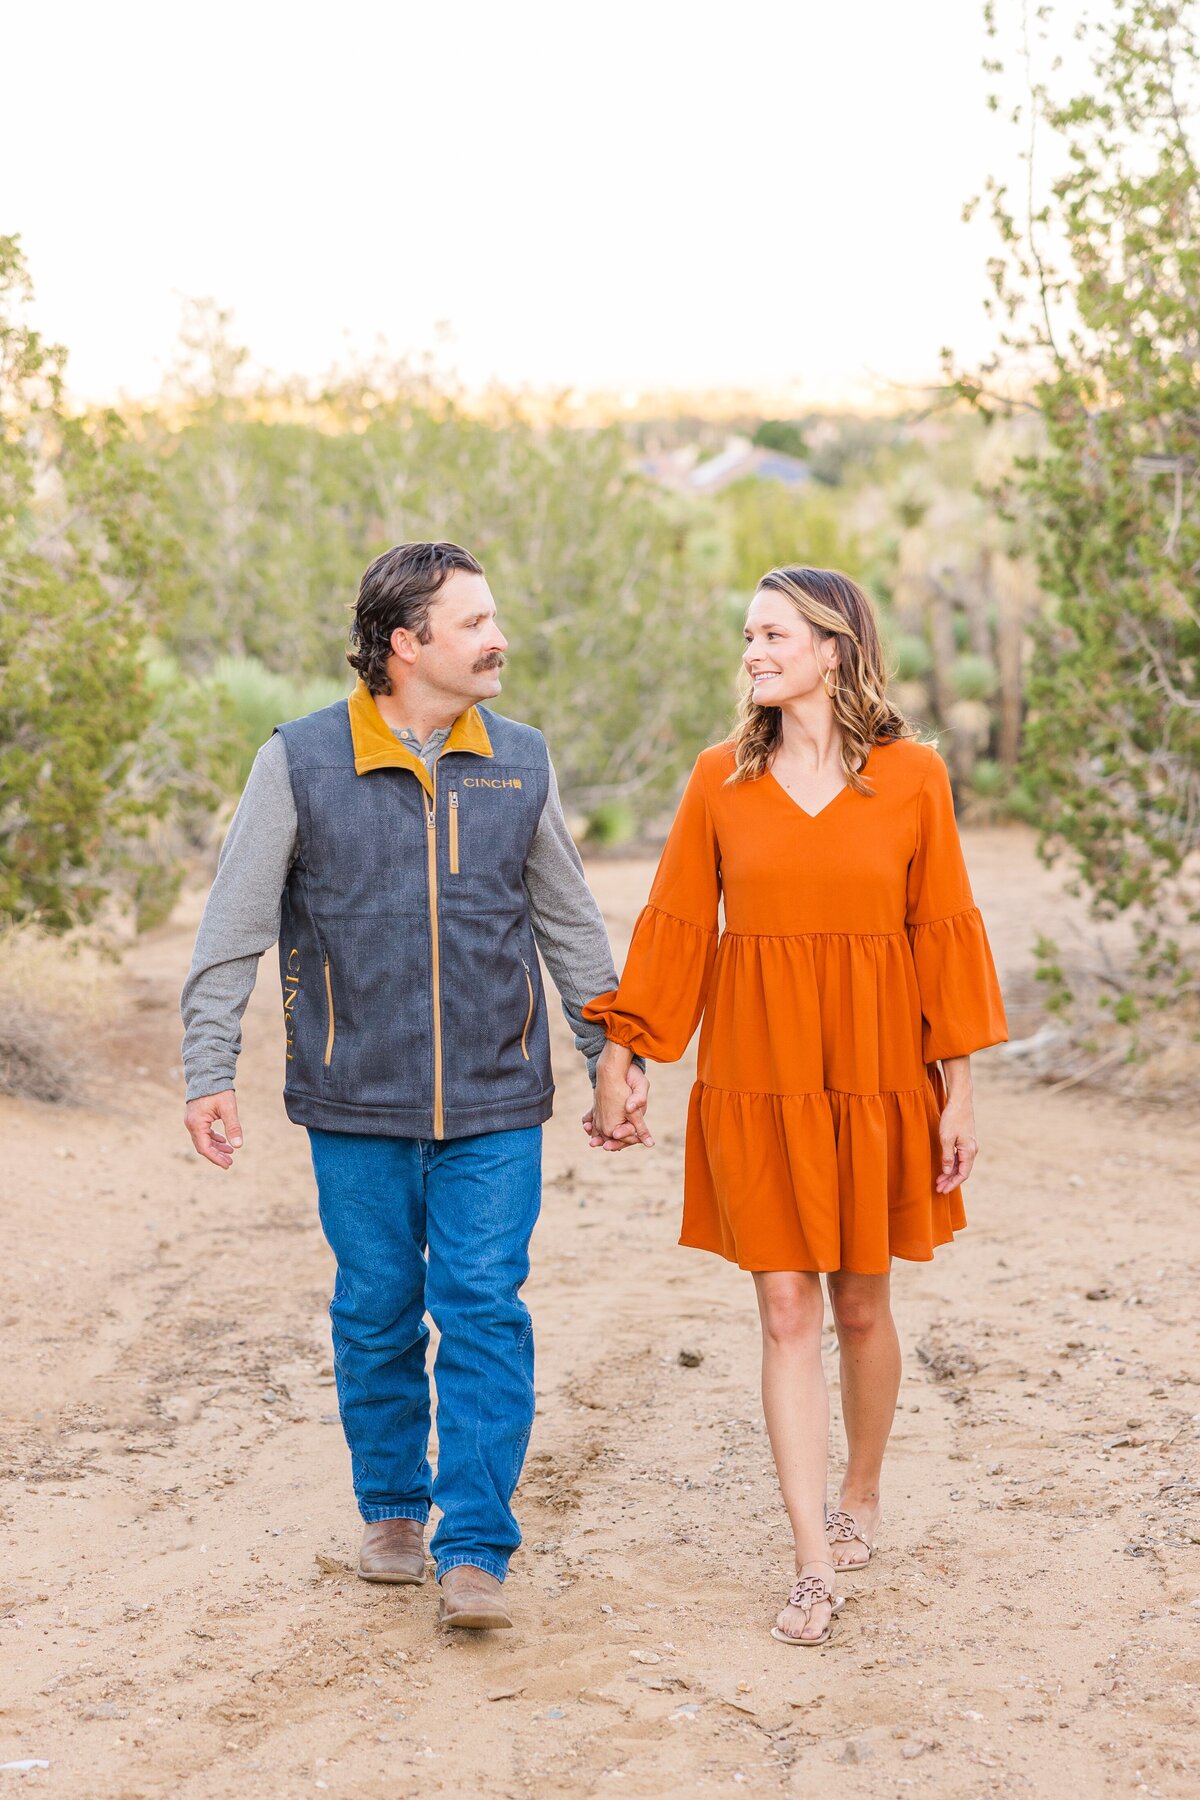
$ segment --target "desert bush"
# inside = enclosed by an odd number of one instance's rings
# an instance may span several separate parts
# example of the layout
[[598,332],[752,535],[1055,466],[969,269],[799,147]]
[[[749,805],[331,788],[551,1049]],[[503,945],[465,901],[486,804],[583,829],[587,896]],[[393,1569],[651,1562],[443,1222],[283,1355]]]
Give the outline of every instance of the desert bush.
[[631,840],[635,834],[637,823],[636,816],[629,805],[620,801],[607,801],[599,804],[587,816],[584,841],[605,848],[617,848]]
[[[500,709],[535,722],[549,738],[565,801],[584,813],[605,798],[622,800],[644,816],[671,794],[696,751],[724,726],[732,708],[739,633],[726,598],[725,544],[706,512],[656,489],[631,469],[622,433],[529,422],[515,402],[502,402],[488,419],[463,414],[452,397],[393,370],[377,381],[346,380],[309,403],[307,418],[278,418],[285,401],[264,392],[240,398],[215,376],[192,411],[148,421],[191,598],[166,639],[185,670],[201,673],[214,637],[227,649],[214,681],[232,705],[233,783],[275,722],[345,691],[348,612],[365,564],[396,541],[450,537],[481,557],[513,650]],[[687,656],[646,653],[665,625]],[[306,679],[322,679],[315,696],[296,691]],[[303,578],[298,565],[322,546]]]
[[322,677],[299,681],[264,666],[257,658],[246,656],[223,656],[216,661],[207,684],[222,703],[226,734],[219,762],[228,792],[241,792],[258,749],[269,738],[276,725],[316,710],[346,696],[351,682]]
[[932,666],[932,654],[926,639],[911,633],[901,632],[888,635],[886,647],[897,679],[903,682],[920,682],[929,674]]
[[729,534],[731,554],[730,581],[735,591],[748,599],[763,574],[773,567],[789,564],[837,568],[856,578],[863,572],[863,556],[856,538],[845,522],[845,508],[829,490],[793,490],[776,481],[749,479],[732,484],[717,502]]
[[986,657],[978,654],[964,653],[955,658],[949,670],[949,683],[959,700],[971,702],[985,702],[991,698],[997,687],[997,672],[993,663]]
[[116,964],[85,942],[70,942],[27,922],[0,926],[0,1094],[54,1104],[69,1103],[82,1095],[97,1036],[113,1023],[119,1011]]
[[972,773],[971,782],[973,792],[982,798],[991,800],[1000,797],[1004,791],[1006,779],[1006,773],[1003,767],[997,760],[989,758],[980,758],[976,760]]

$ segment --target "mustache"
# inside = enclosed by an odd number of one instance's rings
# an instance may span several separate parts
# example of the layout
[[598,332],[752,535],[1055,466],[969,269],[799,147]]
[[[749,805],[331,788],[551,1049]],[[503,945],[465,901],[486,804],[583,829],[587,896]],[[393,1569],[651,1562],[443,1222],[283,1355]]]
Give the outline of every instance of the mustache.
[[479,659],[473,667],[472,672],[477,673],[489,672],[495,670],[499,670],[505,667],[506,659],[504,653],[496,652]]

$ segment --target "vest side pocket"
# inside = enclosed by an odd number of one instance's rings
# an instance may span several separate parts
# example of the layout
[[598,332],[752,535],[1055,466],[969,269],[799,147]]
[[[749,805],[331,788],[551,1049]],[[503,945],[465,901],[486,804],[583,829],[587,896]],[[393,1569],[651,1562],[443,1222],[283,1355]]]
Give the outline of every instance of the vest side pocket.
[[327,1005],[327,1035],[323,1060],[324,1065],[327,1069],[330,1065],[335,1039],[335,1017],[329,958],[324,955],[324,977]]
[[458,875],[460,871],[459,838],[459,804],[457,790],[451,789],[449,793],[449,872],[453,875]]
[[521,1049],[522,1055],[526,1062],[530,1061],[527,1045],[528,1032],[533,1018],[535,1003],[534,991],[529,966],[522,957],[522,967],[524,971],[528,992],[528,1010],[521,1038]]

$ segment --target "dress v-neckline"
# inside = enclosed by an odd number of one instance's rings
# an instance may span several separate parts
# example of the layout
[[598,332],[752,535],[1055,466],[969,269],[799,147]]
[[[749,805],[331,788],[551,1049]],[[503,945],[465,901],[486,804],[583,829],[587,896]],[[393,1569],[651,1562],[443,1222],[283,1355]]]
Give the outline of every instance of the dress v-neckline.
[[823,816],[841,797],[847,790],[847,783],[833,795],[815,812],[810,812],[800,804],[774,775],[772,771],[766,771],[782,797],[804,818],[813,821]]
[[[826,814],[850,788],[850,783],[846,782],[826,803],[815,812],[811,812],[804,808],[777,778],[769,768],[766,772],[779,792],[790,805],[805,818],[813,822]],[[870,759],[870,751],[863,765],[864,771]]]

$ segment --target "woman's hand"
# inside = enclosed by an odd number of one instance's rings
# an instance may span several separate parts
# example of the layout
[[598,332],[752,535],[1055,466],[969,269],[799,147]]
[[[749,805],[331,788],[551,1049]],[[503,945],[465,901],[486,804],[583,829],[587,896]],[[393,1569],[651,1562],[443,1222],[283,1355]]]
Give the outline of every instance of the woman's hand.
[[941,1170],[935,1181],[936,1192],[947,1193],[955,1189],[970,1176],[978,1151],[974,1120],[972,1095],[969,1090],[964,1093],[951,1093],[941,1116],[939,1130],[942,1152]]
[[583,1127],[592,1146],[614,1151],[639,1143],[652,1148],[654,1141],[645,1123],[644,1114],[649,1092],[649,1083],[644,1071],[634,1065],[630,1050],[609,1040],[598,1061],[593,1108],[583,1117]]

